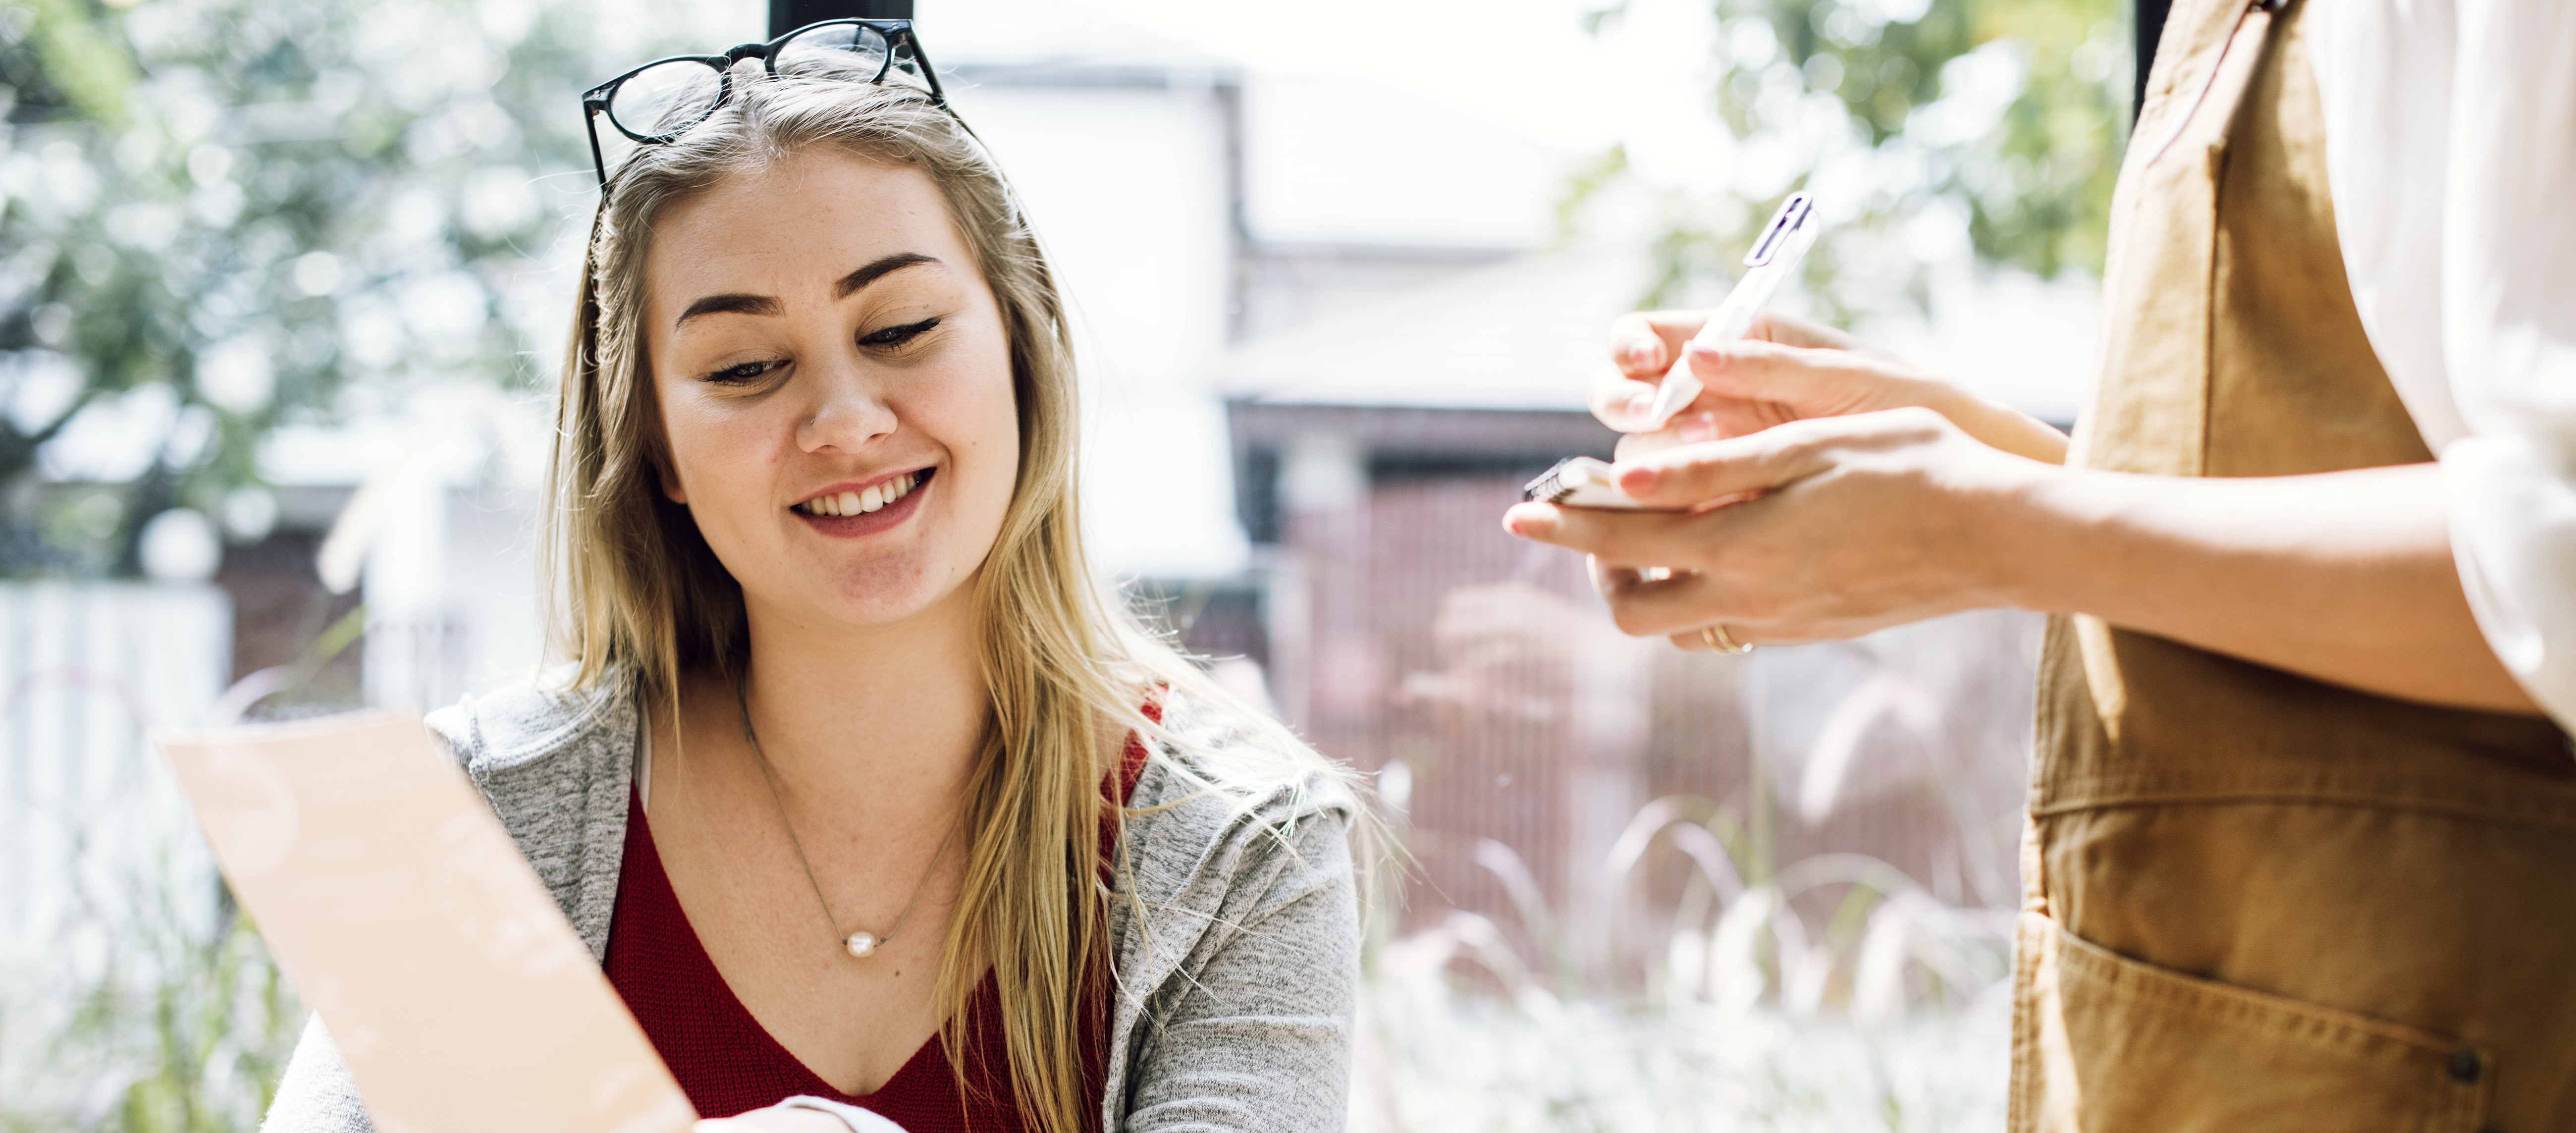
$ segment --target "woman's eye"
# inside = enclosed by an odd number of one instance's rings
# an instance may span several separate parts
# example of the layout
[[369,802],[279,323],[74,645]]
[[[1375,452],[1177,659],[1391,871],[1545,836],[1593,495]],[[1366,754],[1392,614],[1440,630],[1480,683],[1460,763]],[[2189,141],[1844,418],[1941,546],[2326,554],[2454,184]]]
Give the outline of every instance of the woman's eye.
[[941,321],[936,317],[919,322],[889,327],[859,337],[860,344],[873,347],[895,347],[904,345],[923,334],[935,328]]
[[768,375],[782,364],[772,359],[742,363],[716,370],[706,375],[705,380],[721,384],[737,385],[750,383]]

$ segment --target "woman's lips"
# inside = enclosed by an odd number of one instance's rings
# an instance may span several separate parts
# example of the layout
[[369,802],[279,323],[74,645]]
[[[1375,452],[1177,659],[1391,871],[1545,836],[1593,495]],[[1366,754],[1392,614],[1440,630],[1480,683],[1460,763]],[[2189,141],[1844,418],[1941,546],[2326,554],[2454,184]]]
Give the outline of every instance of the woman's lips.
[[[819,498],[790,508],[791,513],[820,534],[838,538],[859,538],[889,529],[902,523],[918,510],[922,495],[931,486],[934,470],[926,468],[869,488],[864,493],[840,493],[830,505]],[[877,503],[876,509],[838,515],[818,514],[815,508],[858,503],[862,508],[870,502]],[[883,500],[887,486],[908,479],[911,485],[890,501]]]

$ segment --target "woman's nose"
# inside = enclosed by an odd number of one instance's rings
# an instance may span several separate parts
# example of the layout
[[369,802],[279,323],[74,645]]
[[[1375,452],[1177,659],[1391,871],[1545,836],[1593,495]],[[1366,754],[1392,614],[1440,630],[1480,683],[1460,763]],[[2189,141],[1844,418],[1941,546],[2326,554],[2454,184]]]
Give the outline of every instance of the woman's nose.
[[840,362],[815,372],[807,411],[799,425],[797,441],[801,450],[811,453],[834,450],[852,454],[863,450],[870,442],[896,431],[897,417],[886,397],[859,367]]

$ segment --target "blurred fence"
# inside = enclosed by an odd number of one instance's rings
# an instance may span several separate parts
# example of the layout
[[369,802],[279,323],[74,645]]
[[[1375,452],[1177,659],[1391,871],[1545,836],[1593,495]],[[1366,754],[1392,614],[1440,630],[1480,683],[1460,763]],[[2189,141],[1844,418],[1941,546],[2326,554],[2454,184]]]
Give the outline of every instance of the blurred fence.
[[[2038,618],[2006,611],[1955,616],[1846,643],[1763,649],[1738,658],[1678,651],[1660,639],[1629,639],[1612,626],[1576,555],[1504,536],[1498,517],[1518,496],[1522,473],[1439,472],[1375,476],[1362,489],[1287,508],[1270,595],[1267,654],[1286,712],[1324,752],[1375,772],[1415,862],[1399,928],[1416,933],[1438,928],[1460,911],[1492,922],[1503,944],[1553,987],[1634,988],[1672,980],[1677,955],[1704,955],[1715,922],[1750,889],[1777,885],[1776,943],[1765,946],[1773,993],[1845,1001],[1855,989],[1853,918],[1900,891],[1922,908],[1990,909],[2012,904]],[[1798,948],[1820,953],[1802,977]]]
[[58,969],[79,942],[61,935],[76,926],[104,932],[119,922],[131,901],[156,899],[165,886],[188,892],[203,912],[215,901],[214,875],[178,793],[145,739],[148,728],[202,724],[225,690],[231,662],[231,604],[212,586],[68,581],[0,582],[0,742],[0,918],[0,971],[46,954]]

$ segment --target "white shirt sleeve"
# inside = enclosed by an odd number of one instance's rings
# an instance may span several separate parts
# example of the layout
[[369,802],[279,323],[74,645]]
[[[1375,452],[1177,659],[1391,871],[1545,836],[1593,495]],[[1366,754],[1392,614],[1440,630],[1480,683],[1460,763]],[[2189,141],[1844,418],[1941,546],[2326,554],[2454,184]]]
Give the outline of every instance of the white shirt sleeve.
[[2454,550],[2471,605],[2492,648],[2538,703],[2563,725],[2576,730],[2576,198],[2576,4],[2561,0],[2347,0],[2319,7],[2318,76],[2327,118],[2329,174],[2348,271],[2372,342],[2443,465],[2448,483]]

